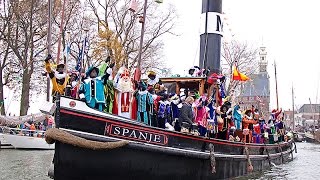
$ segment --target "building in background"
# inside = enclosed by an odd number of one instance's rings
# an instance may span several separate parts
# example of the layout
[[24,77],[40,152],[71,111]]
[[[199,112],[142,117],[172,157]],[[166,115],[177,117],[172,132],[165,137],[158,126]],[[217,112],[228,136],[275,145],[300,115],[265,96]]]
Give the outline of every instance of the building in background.
[[309,128],[314,126],[319,127],[320,119],[320,104],[303,104],[299,110],[299,113],[301,117],[302,121],[302,123],[301,121],[302,126]]
[[259,56],[260,57],[259,62],[259,72],[250,76],[251,80],[245,83],[241,92],[242,92],[240,96],[238,98],[238,102],[240,102],[242,110],[243,109],[247,109],[252,107],[252,105],[256,108],[257,108],[262,112],[263,118],[268,119],[270,114],[270,108],[269,110],[270,100],[270,85],[269,76],[267,70],[268,61],[267,60],[267,52],[265,47],[260,47]]

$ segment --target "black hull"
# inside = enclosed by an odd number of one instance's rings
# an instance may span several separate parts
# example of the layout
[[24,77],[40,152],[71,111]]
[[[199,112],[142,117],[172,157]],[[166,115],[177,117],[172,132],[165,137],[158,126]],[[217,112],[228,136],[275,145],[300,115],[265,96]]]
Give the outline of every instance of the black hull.
[[[90,140],[111,142],[109,141],[130,140],[129,144],[120,148],[109,150],[93,150],[82,148],[59,142],[55,143],[54,170],[54,179],[60,180],[69,179],[161,179],[182,179],[187,180],[204,179],[223,179],[240,176],[247,174],[247,156],[243,153],[244,146],[249,148],[251,162],[253,166],[253,171],[261,171],[270,168],[270,163],[279,164],[292,160],[292,142],[275,145],[245,144],[206,138],[184,134],[179,132],[172,132],[161,129],[148,127],[136,122],[110,115],[95,114],[91,112],[85,112],[75,108],[61,107],[60,128],[77,136]],[[145,132],[150,134],[150,138],[140,139],[121,135],[126,134],[125,127],[128,131],[135,130],[138,132]],[[214,153],[216,173],[212,173],[211,158],[209,144],[214,145]],[[119,137],[118,131],[122,130]],[[268,158],[267,152],[270,153]]]
[[[68,144],[60,143],[56,143],[54,175],[54,179],[62,180],[79,179],[143,179],[176,179],[191,180],[223,179],[240,176],[247,174],[247,158],[243,155],[235,155],[231,156],[220,154],[215,154],[216,164],[216,173],[211,173],[210,153],[190,152],[180,152],[174,149],[159,149],[155,147],[149,147],[142,144],[131,143],[124,147],[111,150],[92,150],[73,146]],[[251,161],[255,171],[262,171],[270,168],[268,157],[259,155],[251,155]],[[284,163],[292,159],[290,150],[286,152],[271,155],[271,163],[278,164]],[[74,133],[72,134],[89,139],[100,141],[111,141],[111,139]]]

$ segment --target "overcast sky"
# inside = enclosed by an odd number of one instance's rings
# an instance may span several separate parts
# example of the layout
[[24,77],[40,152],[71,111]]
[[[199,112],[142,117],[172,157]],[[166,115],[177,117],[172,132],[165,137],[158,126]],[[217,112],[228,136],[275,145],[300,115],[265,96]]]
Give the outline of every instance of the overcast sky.
[[[270,77],[271,91],[271,108],[276,108],[275,87],[274,69],[273,62],[276,61],[277,67],[279,98],[279,105],[285,109],[292,109],[292,103],[291,88],[293,83],[295,94],[295,104],[300,105],[308,103],[310,97],[312,103],[316,103],[317,90],[319,86],[320,74],[320,49],[319,45],[320,39],[320,30],[319,21],[320,13],[319,9],[320,5],[320,1],[314,0],[223,0],[223,11],[226,15],[229,26],[225,26],[224,30],[227,34],[226,38],[230,38],[229,34],[234,34],[233,38],[236,40],[245,41],[249,44],[258,47],[262,45],[266,46],[267,51],[268,69]],[[194,65],[198,65],[199,57],[199,22],[201,11],[201,0],[183,1],[185,0],[173,0],[169,2],[175,5],[179,16],[178,24],[175,30],[181,36],[166,38],[165,43],[165,56],[168,62],[169,67],[173,67],[174,72],[180,73]],[[320,98],[318,94],[318,104]]]
[[[259,47],[263,44],[267,49],[268,69],[270,77],[271,91],[271,109],[276,107],[274,71],[273,62],[277,61],[278,78],[279,100],[280,107],[287,109],[292,108],[291,88],[293,83],[295,94],[295,103],[299,105],[309,103],[309,98],[311,98],[312,103],[316,103],[317,90],[319,86],[320,74],[320,49],[319,45],[320,39],[319,12],[320,0],[223,0],[223,12],[226,14],[228,26],[225,23],[225,38],[231,38],[230,34],[234,34],[233,39],[244,41],[254,46]],[[164,0],[164,5],[170,3],[176,6],[177,12],[179,18],[174,32],[181,35],[177,37],[169,36],[165,38],[164,60],[167,60],[168,67],[173,67],[173,72],[180,73],[194,65],[198,65],[199,57],[199,38],[201,6],[202,0]],[[16,102],[9,103],[11,98],[8,98],[6,105],[11,111],[17,113]],[[42,101],[37,103],[39,105],[31,105],[31,112],[36,112]],[[319,94],[317,103],[320,103],[320,96]],[[8,90],[4,94],[9,95]]]

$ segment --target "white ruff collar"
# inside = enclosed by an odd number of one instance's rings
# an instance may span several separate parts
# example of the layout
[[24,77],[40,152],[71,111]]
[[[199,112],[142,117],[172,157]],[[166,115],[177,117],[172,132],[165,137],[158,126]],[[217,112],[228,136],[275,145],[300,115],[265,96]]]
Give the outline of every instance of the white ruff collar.
[[144,91],[139,91],[138,93],[141,95],[147,94],[149,92],[146,90]]
[[159,79],[157,75],[154,80],[152,80],[149,78],[148,77],[147,83],[148,85],[152,85],[152,86],[158,83],[159,81]]
[[61,79],[65,78],[66,77],[66,73],[64,73],[60,74],[59,72],[55,71],[55,78],[60,80]]

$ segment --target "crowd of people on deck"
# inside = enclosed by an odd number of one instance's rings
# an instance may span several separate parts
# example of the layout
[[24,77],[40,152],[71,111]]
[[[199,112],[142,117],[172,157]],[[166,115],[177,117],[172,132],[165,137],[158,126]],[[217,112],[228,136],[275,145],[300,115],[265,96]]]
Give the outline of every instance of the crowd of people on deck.
[[[185,89],[180,89],[180,93],[170,92],[159,79],[158,75],[152,70],[147,73],[148,79],[145,81],[133,81],[129,70],[124,67],[120,68],[117,73],[113,73],[114,62],[109,58],[98,67],[89,67],[85,73],[72,72],[67,75],[64,64],[59,64],[56,71],[51,69],[49,60],[53,58],[49,55],[45,60],[46,68],[53,85],[52,94],[54,98],[58,94],[68,96],[85,101],[88,106],[104,112],[118,115],[123,117],[132,119],[150,126],[211,138],[248,143],[272,143],[286,141],[285,128],[281,109],[273,111],[268,120],[263,119],[258,108],[252,107],[242,110],[240,104],[233,103],[233,97],[224,95],[224,84],[225,76],[214,74],[207,76],[207,82],[210,88],[206,93],[200,95],[197,90]],[[207,70],[201,70],[198,66],[188,70],[191,77],[208,75]]]

